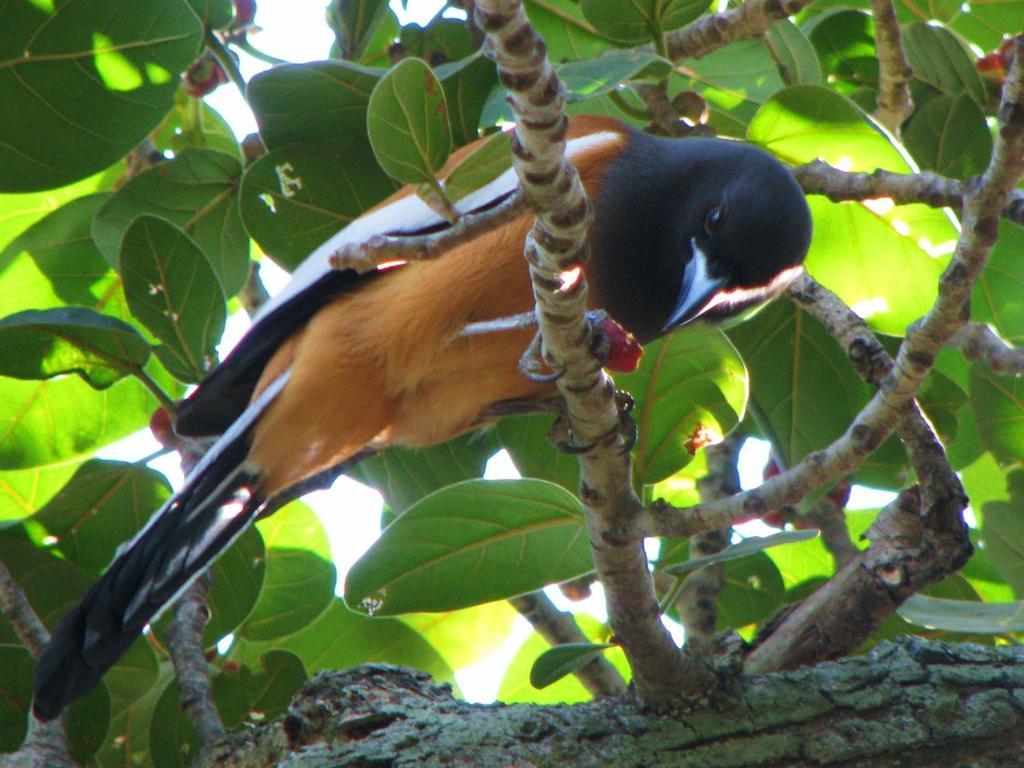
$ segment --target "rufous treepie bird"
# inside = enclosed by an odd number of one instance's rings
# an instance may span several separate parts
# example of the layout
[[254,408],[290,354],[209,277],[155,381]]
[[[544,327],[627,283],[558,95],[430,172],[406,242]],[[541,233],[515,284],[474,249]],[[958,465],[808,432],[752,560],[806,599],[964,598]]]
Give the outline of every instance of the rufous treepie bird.
[[[460,336],[466,324],[528,312],[535,302],[521,250],[532,218],[527,214],[454,249],[441,258],[362,273],[331,268],[331,257],[343,244],[363,242],[372,235],[436,231],[447,224],[406,188],[332,237],[296,270],[289,285],[260,311],[247,335],[180,406],[175,430],[187,436],[220,435],[177,492],[119,554],[77,607],[60,621],[38,665],[34,705],[35,715],[47,721],[96,684],[151,620],[280,495],[317,474],[376,447],[433,445],[482,424],[490,406],[506,401],[547,399],[557,394],[553,384],[527,379],[516,366],[533,333],[531,329]],[[594,205],[587,275],[590,306],[603,309],[644,343],[697,319],[722,319],[778,295],[799,272],[810,241],[811,219],[804,196],[786,168],[762,150],[739,142],[704,138],[670,139],[645,135],[609,118],[589,117],[571,120],[567,150]],[[517,182],[512,170],[457,203],[462,212],[485,209],[514,192]],[[452,157],[451,166],[475,148],[472,144]]]

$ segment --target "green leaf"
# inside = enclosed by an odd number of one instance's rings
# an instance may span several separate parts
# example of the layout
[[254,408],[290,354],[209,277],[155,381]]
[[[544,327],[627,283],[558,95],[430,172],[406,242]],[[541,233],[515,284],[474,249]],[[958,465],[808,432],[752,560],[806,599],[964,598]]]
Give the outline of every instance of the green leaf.
[[746,408],[747,376],[743,362],[730,342],[718,329],[708,326],[695,326],[648,345],[637,372],[616,376],[618,385],[628,390],[637,402],[634,414],[639,433],[635,451],[635,476],[641,484],[654,483],[671,475],[689,463],[697,447],[709,441],[718,442],[739,422]]
[[611,643],[567,643],[548,649],[536,659],[530,672],[530,682],[535,688],[542,689],[585,666],[603,654],[606,649],[616,647]]
[[33,224],[11,242],[0,254],[0,305],[8,312],[64,306],[69,304],[85,306],[127,321],[131,317],[120,286],[120,279],[97,249],[91,235],[91,225],[95,214],[109,198],[108,193],[97,193],[72,200]]
[[972,411],[979,428],[982,443],[1000,463],[1005,464],[1021,461],[1024,457],[1024,378],[997,374],[984,365],[972,366],[969,392]]
[[554,62],[592,58],[607,50],[607,44],[598,34],[592,25],[585,19],[578,3],[571,0],[524,0],[524,8],[533,26],[543,38],[548,48],[549,61]]
[[415,630],[442,656],[450,668],[460,670],[485,658],[496,652],[507,639],[518,614],[507,601],[501,600],[456,611],[440,613],[406,614],[399,621]]
[[258,667],[240,666],[223,668],[212,680],[214,698],[223,723],[229,730],[263,722],[284,715],[292,698],[306,680],[306,672],[300,659],[292,653],[282,650],[272,650],[258,658]]
[[197,381],[215,364],[215,345],[220,341],[226,318],[226,306],[223,294],[211,266],[198,246],[177,227],[158,217],[145,215],[136,219],[126,231],[121,250],[120,269],[129,306],[133,314],[165,345],[156,351],[174,375],[185,381]]
[[765,536],[748,538],[715,554],[691,559],[679,564],[670,566],[664,570],[668,573],[677,576],[685,574],[707,565],[738,559],[778,546],[805,541],[816,538],[819,533],[815,530],[799,530],[797,531],[786,531]]
[[131,325],[84,307],[68,307],[50,310],[26,310],[0,320],[0,344],[6,351],[0,363],[0,375],[24,379],[47,379],[66,374],[76,374],[97,389],[104,389],[125,376],[142,369],[150,355],[149,345]]
[[992,149],[992,139],[981,108],[965,94],[955,98],[941,95],[932,98],[917,109],[905,125],[902,134],[907,147],[920,165],[943,175],[961,179],[980,174],[986,168]]
[[931,597],[923,595],[913,595],[898,609],[899,615],[906,620],[924,627],[946,631],[970,633],[1007,634],[1024,631],[1024,601],[1005,603],[987,603]]
[[904,26],[900,33],[905,53],[913,71],[915,80],[926,84],[940,93],[953,99],[968,95],[980,108],[986,104],[985,88],[976,70],[971,56],[968,51],[950,31],[940,26],[920,22]]
[[1024,521],[1020,516],[1021,503],[1024,499],[1024,471],[1016,469],[1008,473],[1006,484],[1010,500],[994,500],[985,502],[982,506],[983,520],[981,531],[986,554],[991,558],[992,564],[1018,597],[1024,596]]
[[247,87],[247,98],[259,124],[261,137],[270,150],[283,146],[321,140],[342,142],[355,138],[366,138],[366,114],[371,92],[385,71],[344,61],[327,61],[296,65],[290,64],[278,66],[252,77]]
[[972,320],[990,323],[1002,338],[1019,347],[1024,345],[1024,263],[1019,256],[1024,250],[1024,228],[1002,219],[999,224],[999,238],[992,250],[987,265],[979,277],[973,292],[971,308]]
[[416,449],[400,447],[390,448],[375,456],[366,458],[348,472],[351,477],[378,490],[391,510],[400,515],[410,506],[432,492],[460,481],[482,477],[488,460],[498,450],[487,432],[477,432],[457,437],[442,444]]
[[0,124],[0,190],[29,191],[60,186],[87,176],[115,162],[131,150],[159,123],[172,104],[179,77],[199,53],[203,37],[203,25],[183,0],[139,0],[113,13],[105,0],[78,0],[55,5],[27,2],[6,2],[4,10],[5,33],[0,43],[0,100],[7,114],[18,116]]
[[373,151],[383,169],[394,178],[404,183],[433,183],[436,171],[445,163],[451,149],[451,137],[444,92],[436,76],[422,60],[408,57],[390,70],[376,85],[370,98],[367,119],[368,134]]
[[710,0],[634,0],[624,3],[614,0],[581,0],[580,6],[585,17],[601,35],[616,42],[633,44],[645,42],[666,32],[677,29],[694,20],[710,6]]
[[168,499],[172,490],[163,476],[143,465],[111,461],[90,460],[80,466],[65,486],[41,509],[28,526],[31,533],[38,526],[43,537],[41,544],[48,542],[69,561],[98,577],[113,558],[119,546],[140,530],[153,512]]
[[34,667],[33,659],[26,648],[13,645],[0,645],[0,752],[9,753],[16,751],[21,745],[25,736],[33,693]]
[[229,24],[233,16],[233,10],[231,0],[187,0],[192,9],[203,22],[205,26],[211,29],[222,29]]
[[265,252],[283,266],[290,269],[296,267],[317,247],[397,188],[376,162],[365,137],[355,137],[343,142],[318,142],[271,151],[259,158],[246,169],[239,196],[239,207],[245,227]]
[[497,425],[495,430],[502,447],[506,449],[521,476],[556,483],[574,495],[579,492],[579,463],[576,457],[553,447],[547,437],[555,419],[549,415],[529,415],[502,419]]
[[950,22],[949,26],[970,41],[986,51],[996,49],[1005,38],[1007,30],[1024,29],[1024,3],[1019,0],[990,0],[986,2],[962,3],[951,0],[945,0],[952,3],[958,13]]
[[9,522],[21,520],[34,514],[59,492],[80,465],[78,461],[72,459],[66,463],[48,467],[0,472],[0,528]]
[[389,3],[385,0],[333,0],[327,8],[327,22],[336,34],[338,42],[338,58],[353,60],[360,59],[378,30],[386,19]]
[[[530,676],[535,660],[549,648],[549,643],[538,633],[534,631],[521,646],[506,669],[497,697],[499,701],[507,704],[516,703],[552,704],[590,701],[593,697],[574,676],[567,676],[541,690],[531,686]],[[596,643],[604,642],[610,635],[610,629],[588,615],[580,614],[575,617],[585,636]],[[606,650],[605,656],[627,681],[630,676],[629,667],[621,648],[616,646]]]
[[415,23],[402,26],[399,38],[400,44],[407,55],[416,57],[434,66],[463,59],[471,55],[477,47],[465,22],[457,19],[444,18],[439,13],[425,27]]
[[409,611],[445,611],[517,595],[586,573],[593,567],[579,500],[558,486],[539,480],[494,481],[470,480],[441,489],[418,502],[386,528],[376,543],[351,567],[346,580],[345,603],[370,614],[387,615]]
[[566,88],[569,101],[584,101],[617,90],[625,81],[664,78],[672,69],[671,62],[653,53],[641,51],[632,50],[628,51],[613,51],[596,58],[566,63],[556,68],[559,77]]
[[175,109],[167,115],[160,125],[150,136],[159,151],[177,156],[189,149],[199,149],[213,151],[228,155],[240,161],[243,160],[242,150],[230,126],[221,115],[204,101],[198,102],[181,90],[175,99]]
[[484,107],[491,92],[498,85],[496,66],[480,51],[464,59],[435,67],[435,73],[440,80],[444,91],[452,133],[452,139],[455,146],[461,146],[476,140],[479,136],[479,128]]
[[809,40],[797,26],[787,19],[781,19],[766,30],[764,39],[772,56],[776,62],[783,80],[788,85],[820,85],[822,80],[822,71],[815,49]]
[[236,194],[242,171],[239,159],[221,152],[204,149],[186,149],[176,157],[130,179],[97,213],[92,230],[97,245],[111,265],[117,265],[122,241],[131,223],[140,215],[151,214],[177,225],[201,248],[214,271],[226,296],[232,296],[240,290],[247,279],[249,267],[249,241],[239,215]]
[[724,585],[718,596],[717,607],[717,626],[719,630],[728,628],[739,629],[762,621],[772,616],[780,604],[785,590],[781,576],[773,562],[763,551],[748,557],[726,563],[724,567]]
[[451,200],[456,202],[497,178],[512,166],[512,156],[510,150],[510,142],[511,134],[507,132],[499,132],[492,135],[467,157],[456,165],[444,181],[445,190]]
[[[957,230],[947,213],[920,205],[882,207],[872,202],[835,204],[815,195],[808,200],[816,229],[806,263],[809,272],[857,311],[875,330],[902,337],[907,325],[923,315],[933,304],[937,289],[937,281],[957,238]],[[870,171],[880,168],[901,173],[916,170],[893,144],[848,100],[826,89],[812,86],[792,86],[779,93],[761,108],[749,125],[748,138],[790,164],[807,163],[819,158],[845,170]]]
[[859,10],[835,9],[816,18],[804,30],[816,51],[822,68],[837,91],[850,97],[857,89],[869,88],[872,92],[878,89],[879,67],[875,47],[875,33],[873,20],[870,15]]
[[752,411],[758,424],[787,468],[811,452],[825,447],[844,432],[870,395],[870,390],[853,371],[844,352],[818,322],[802,310],[787,302],[780,301],[769,306],[750,321],[728,330],[729,337],[739,350],[750,372]]
[[224,637],[235,631],[250,614],[260,596],[266,569],[266,552],[262,538],[256,528],[247,529],[230,548],[214,562],[212,567],[213,581],[207,600],[211,615],[210,620],[205,628],[203,638],[205,647],[212,647]]
[[346,669],[363,663],[382,662],[405,665],[426,671],[439,680],[453,680],[454,675],[451,669],[431,646],[416,632],[396,619],[369,618],[348,610],[340,599],[335,598],[317,620],[288,639],[288,650],[298,656],[310,673],[326,669]]
[[144,426],[157,405],[155,398],[134,378],[127,378],[102,391],[96,391],[78,377],[63,377],[40,382],[0,378],[0,470],[14,470],[57,465],[94,452],[99,448],[136,431]]
[[294,633],[309,624],[325,609],[332,599],[337,576],[326,535],[318,518],[310,508],[300,502],[295,502],[256,524],[266,549],[266,569],[258,601],[237,633],[253,640],[268,640]]
[[172,678],[167,683],[156,704],[150,721],[148,737],[148,754],[155,768],[187,768],[199,751],[199,742],[192,726],[182,709],[176,680]]
[[676,66],[678,74],[673,75],[673,82],[681,82],[685,90],[695,90],[706,100],[712,112],[709,122],[714,126],[719,119],[716,114],[724,115],[724,119],[745,124],[751,119],[760,106],[785,86],[769,47],[763,40],[742,40],[712,52],[696,60],[685,60]]

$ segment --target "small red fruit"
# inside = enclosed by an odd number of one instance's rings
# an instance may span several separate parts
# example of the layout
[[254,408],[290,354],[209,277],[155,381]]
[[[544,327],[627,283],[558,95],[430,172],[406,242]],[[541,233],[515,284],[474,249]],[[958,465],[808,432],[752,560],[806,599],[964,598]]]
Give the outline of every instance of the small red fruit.
[[189,96],[198,98],[209,94],[222,84],[228,81],[227,76],[217,61],[208,50],[188,68],[184,77],[184,87]]
[[175,448],[179,445],[179,440],[173,429],[170,414],[162,408],[158,408],[152,415],[149,423],[149,427],[155,439],[163,446],[167,448]]
[[609,317],[603,321],[603,330],[608,340],[609,346],[608,358],[605,365],[608,369],[621,372],[632,372],[636,370],[644,353],[643,347],[634,336],[615,321]]

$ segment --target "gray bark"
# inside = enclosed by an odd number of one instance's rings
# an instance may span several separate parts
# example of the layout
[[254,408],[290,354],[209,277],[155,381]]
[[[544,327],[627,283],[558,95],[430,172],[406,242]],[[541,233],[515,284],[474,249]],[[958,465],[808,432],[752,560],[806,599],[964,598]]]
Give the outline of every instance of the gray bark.
[[884,643],[868,655],[782,673],[749,676],[725,681],[724,690],[672,713],[645,712],[629,699],[608,699],[574,706],[478,705],[455,700],[447,686],[435,684],[423,673],[379,664],[319,675],[294,699],[288,716],[249,731],[233,734],[200,759],[199,766],[394,766],[619,766],[780,767],[1021,766],[1024,762],[1024,648],[935,643],[909,637],[897,643]]

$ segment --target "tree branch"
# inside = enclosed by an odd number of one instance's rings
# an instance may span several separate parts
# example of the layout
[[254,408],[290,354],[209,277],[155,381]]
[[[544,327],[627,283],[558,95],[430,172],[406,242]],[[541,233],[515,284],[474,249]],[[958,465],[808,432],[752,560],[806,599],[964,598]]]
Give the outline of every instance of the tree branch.
[[973,361],[983,361],[996,373],[1018,376],[1024,375],[1024,349],[1017,348],[1002,339],[986,325],[981,323],[969,323],[962,328],[952,337],[950,344],[960,349],[966,358]]
[[814,0],[749,0],[737,8],[723,13],[707,14],[686,26],[665,36],[668,58],[674,61],[684,58],[697,59],[735,40],[759,37],[770,27],[781,19],[796,14]]
[[203,748],[208,747],[224,736],[226,731],[221,721],[214,701],[207,662],[202,642],[203,631],[211,615],[205,601],[208,588],[212,578],[209,571],[205,571],[176,601],[173,620],[164,634],[165,643],[174,667],[182,708],[192,724]]
[[[592,642],[581,631],[572,614],[560,611],[543,592],[535,592],[509,599],[511,604],[551,646],[572,643],[587,643]],[[625,695],[627,689],[622,677],[611,663],[603,656],[599,656],[574,673],[587,690],[595,697],[613,697]]]
[[[625,700],[606,699],[578,705],[479,705],[455,700],[448,688],[432,683],[425,674],[383,665],[367,665],[345,672],[320,673],[294,699],[287,717],[226,738],[217,753],[230,753],[232,766],[297,765],[365,766],[536,765],[613,765],[625,768],[666,765],[718,768],[755,765],[776,766],[886,768],[896,765],[942,766],[946,768],[1017,766],[1024,743],[1024,714],[1018,704],[1024,695],[1020,670],[1024,657],[1021,646],[995,647],[934,643],[911,637],[896,643],[883,643],[868,655],[783,673],[741,678],[741,683],[679,712],[657,716]],[[223,764],[209,753],[200,756],[196,768],[215,768]]]
[[872,12],[875,29],[875,40],[880,72],[879,89],[875,117],[893,134],[898,135],[902,122],[913,112],[913,105],[908,85],[913,73],[902,46],[899,26],[891,0],[871,0]]
[[[805,193],[823,195],[834,202],[855,201],[877,198],[891,198],[895,204],[921,203],[933,207],[949,207],[958,210],[962,208],[965,191],[978,181],[974,179],[963,181],[941,176],[927,170],[912,174],[902,174],[879,169],[869,173],[845,172],[835,168],[820,160],[816,160],[808,164],[792,168],[791,171]],[[1001,212],[1004,218],[1024,226],[1024,191],[1013,190]]]
[[515,165],[523,190],[538,214],[526,246],[546,364],[562,373],[557,385],[566,402],[568,423],[577,444],[593,447],[580,455],[581,490],[596,567],[606,593],[610,623],[629,660],[638,696],[648,704],[674,700],[682,691],[703,689],[706,683],[689,673],[667,629],[663,626],[641,537],[620,535],[641,505],[632,490],[631,466],[614,394],[614,384],[589,350],[590,324],[585,320],[586,284],[582,277],[566,289],[560,276],[586,259],[586,233],[590,219],[589,206],[575,170],[565,157],[564,90],[546,58],[544,43],[527,21],[519,0],[478,0],[475,11],[477,25],[487,33],[487,44],[498,65],[499,78],[507,90],[517,123],[512,143]]

